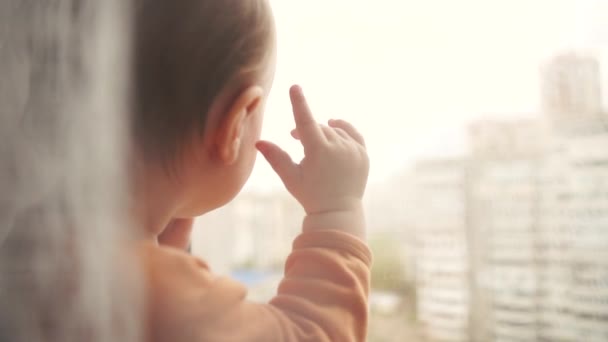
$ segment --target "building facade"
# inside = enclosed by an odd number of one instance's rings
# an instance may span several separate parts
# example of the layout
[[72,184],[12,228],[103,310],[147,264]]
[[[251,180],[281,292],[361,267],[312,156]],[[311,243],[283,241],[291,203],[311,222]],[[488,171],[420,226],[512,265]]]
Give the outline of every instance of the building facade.
[[281,269],[291,249],[292,242],[301,231],[301,223],[304,216],[304,212],[296,200],[285,193],[262,193],[248,192],[242,194],[236,199],[224,207],[197,219],[193,235],[193,252],[206,259],[214,270],[221,273],[226,273],[235,268]]
[[[576,53],[565,53],[548,61],[541,70],[542,118],[538,120],[478,121],[469,128],[471,155],[465,167],[439,160],[424,162],[412,175],[416,201],[416,257],[419,297],[419,316],[429,341],[453,341],[459,338],[454,332],[466,327],[466,341],[608,341],[608,119],[602,108],[599,65],[594,58]],[[461,308],[453,298],[464,298],[465,307]],[[468,322],[459,326],[460,319],[465,314]]]
[[412,174],[412,190],[414,194],[412,206],[416,208],[411,223],[414,227],[416,265],[417,309],[423,335],[430,341],[468,341],[469,318],[469,306],[468,277],[469,271],[466,232],[467,223],[466,192],[467,162],[462,160],[440,160],[419,163]]

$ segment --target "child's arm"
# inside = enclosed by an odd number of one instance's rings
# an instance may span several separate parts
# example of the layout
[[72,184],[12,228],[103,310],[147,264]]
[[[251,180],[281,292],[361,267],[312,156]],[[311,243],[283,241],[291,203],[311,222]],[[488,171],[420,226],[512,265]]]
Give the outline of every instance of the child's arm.
[[285,278],[279,288],[279,294],[270,303],[283,311],[284,315],[293,320],[299,320],[300,324],[292,324],[292,330],[300,333],[295,340],[305,340],[307,324],[317,328],[314,340],[365,341],[367,322],[367,297],[369,286],[370,253],[363,242],[365,238],[365,222],[362,205],[362,199],[368,176],[369,162],[363,137],[353,126],[343,120],[329,120],[329,126],[321,126],[314,119],[300,88],[294,87],[290,91],[296,127],[292,135],[301,141],[306,156],[299,164],[295,164],[288,154],[275,145],[267,142],[258,142],[258,148],[281,178],[289,192],[300,202],[306,213],[303,225],[303,234],[294,242],[294,250],[287,261]]
[[365,227],[361,201],[368,173],[368,160],[363,140],[350,124],[342,121],[331,121],[329,127],[320,126],[314,121],[299,88],[292,88],[291,94],[297,128],[294,136],[300,139],[305,149],[305,157],[300,164],[293,163],[287,154],[274,145],[262,141],[257,146],[279,175],[288,189],[303,206],[307,214],[303,223],[303,233],[294,241],[293,250],[286,263],[285,276],[279,287],[277,295],[267,305],[245,301],[246,289],[228,278],[215,278],[200,260],[188,257],[176,250],[162,249],[152,246],[145,249],[150,288],[148,294],[150,339],[156,341],[339,341],[365,341],[367,329],[370,253],[364,241]]

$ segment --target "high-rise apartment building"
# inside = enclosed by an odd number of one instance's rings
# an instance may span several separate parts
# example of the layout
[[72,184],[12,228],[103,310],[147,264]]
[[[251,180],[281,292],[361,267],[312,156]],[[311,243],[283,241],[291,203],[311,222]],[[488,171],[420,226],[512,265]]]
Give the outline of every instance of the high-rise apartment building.
[[431,341],[468,341],[469,293],[469,272],[466,231],[467,223],[466,192],[467,162],[460,160],[439,160],[418,163],[411,175],[413,196],[415,202],[410,204],[416,209],[410,222],[414,225],[415,236],[416,275],[418,316],[422,324],[422,333]]

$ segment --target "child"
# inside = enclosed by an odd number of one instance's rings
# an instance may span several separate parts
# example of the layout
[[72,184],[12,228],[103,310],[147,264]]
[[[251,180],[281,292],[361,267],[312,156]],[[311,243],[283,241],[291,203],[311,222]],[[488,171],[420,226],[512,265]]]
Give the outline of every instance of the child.
[[[362,199],[368,172],[368,160],[362,136],[347,121],[333,120],[326,126],[315,123],[300,88],[294,85],[290,92],[296,127],[292,134],[304,146],[305,158],[297,165],[286,153],[274,144],[259,140],[265,101],[273,80],[275,57],[274,23],[267,0],[141,0],[136,9],[134,41],[133,133],[134,145],[133,181],[134,217],[142,228],[143,240],[141,251],[146,277],[147,341],[364,341],[366,337],[370,253],[364,242],[365,232]],[[173,219],[186,220],[218,208],[234,198],[250,175],[258,148],[306,212],[301,234],[294,242],[277,295],[267,305],[245,301],[246,291],[243,286],[229,279],[213,275],[205,263],[179,249],[158,245],[158,237]]]

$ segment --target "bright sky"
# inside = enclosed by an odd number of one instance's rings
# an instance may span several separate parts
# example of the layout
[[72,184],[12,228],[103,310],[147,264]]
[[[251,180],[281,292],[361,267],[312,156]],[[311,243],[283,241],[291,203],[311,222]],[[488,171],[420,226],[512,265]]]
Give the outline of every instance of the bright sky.
[[[289,134],[293,124],[287,93],[290,84],[301,84],[319,121],[325,121],[330,118],[344,118],[355,124],[366,137],[372,165],[370,177],[372,182],[382,180],[422,155],[458,155],[466,150],[463,130],[467,122],[480,117],[508,117],[536,115],[538,104],[538,68],[541,61],[563,47],[598,45],[608,42],[608,30],[600,23],[608,21],[608,2],[604,0],[286,0],[271,0],[275,13],[278,31],[278,64],[274,87],[267,106],[263,137],[281,145],[299,161],[302,151]],[[280,182],[260,155],[249,185],[259,189],[280,187]]]

